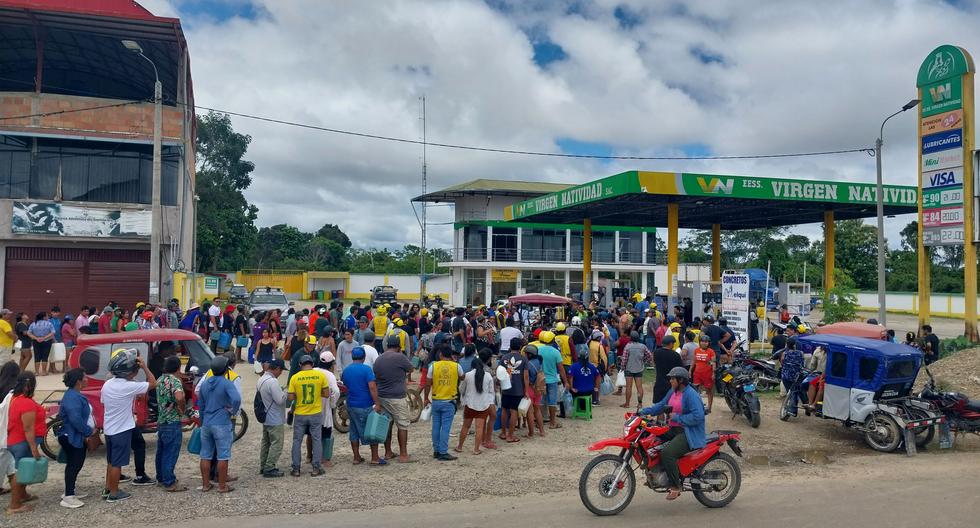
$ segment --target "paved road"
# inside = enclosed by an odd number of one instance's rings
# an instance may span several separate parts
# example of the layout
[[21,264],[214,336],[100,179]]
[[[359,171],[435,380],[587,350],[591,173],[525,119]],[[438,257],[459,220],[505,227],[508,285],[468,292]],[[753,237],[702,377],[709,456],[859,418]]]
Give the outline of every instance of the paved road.
[[671,526],[751,526],[755,528],[786,528],[859,526],[863,528],[891,528],[937,526],[948,528],[974,528],[980,525],[980,459],[971,453],[925,453],[913,459],[898,455],[871,457],[865,462],[821,473],[820,477],[807,477],[805,466],[800,468],[801,475],[773,477],[763,472],[754,472],[744,480],[741,492],[735,501],[726,508],[710,510],[703,507],[688,493],[675,503],[667,503],[662,496],[641,487],[629,508],[619,516],[601,519],[586,512],[574,491],[558,494],[526,494],[520,497],[488,497],[475,501],[445,502],[407,507],[386,507],[365,511],[348,511],[303,515],[284,515],[187,521],[176,525],[180,527],[236,528],[333,526],[376,528],[451,526],[455,528],[476,527],[559,526],[567,528]]

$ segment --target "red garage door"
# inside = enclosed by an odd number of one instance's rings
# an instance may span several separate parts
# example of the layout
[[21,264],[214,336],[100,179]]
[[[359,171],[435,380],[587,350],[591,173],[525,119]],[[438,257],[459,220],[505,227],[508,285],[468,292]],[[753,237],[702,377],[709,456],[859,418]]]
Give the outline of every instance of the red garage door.
[[32,314],[58,306],[66,313],[76,314],[82,305],[95,305],[101,308],[111,300],[116,301],[120,306],[131,307],[141,300],[145,302],[148,291],[149,265],[149,251],[60,248],[38,248],[8,247],[6,251],[6,265],[4,283],[4,307]]

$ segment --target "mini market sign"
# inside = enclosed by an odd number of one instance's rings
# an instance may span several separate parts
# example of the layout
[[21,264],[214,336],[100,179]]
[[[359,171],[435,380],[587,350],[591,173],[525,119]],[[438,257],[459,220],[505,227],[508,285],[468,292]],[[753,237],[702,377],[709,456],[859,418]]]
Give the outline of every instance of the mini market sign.
[[[517,203],[504,209],[505,220],[516,220],[572,206],[584,204],[601,199],[640,193],[681,196],[696,196],[768,200],[809,201],[848,204],[875,204],[877,197],[875,185],[861,183],[824,181],[685,173],[629,171],[554,193]],[[884,187],[884,201],[886,205],[916,206],[918,202],[918,193],[915,187],[890,185]]]

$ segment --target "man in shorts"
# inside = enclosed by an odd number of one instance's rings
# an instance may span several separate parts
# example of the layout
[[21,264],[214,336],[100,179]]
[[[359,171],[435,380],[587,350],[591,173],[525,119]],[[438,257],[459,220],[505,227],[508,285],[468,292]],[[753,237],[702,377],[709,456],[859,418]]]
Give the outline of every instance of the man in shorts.
[[567,374],[563,365],[561,354],[553,345],[555,337],[551,331],[543,331],[537,336],[541,345],[537,347],[541,360],[546,384],[545,399],[549,412],[549,428],[554,429],[561,427],[556,418],[558,403],[558,388],[559,382],[568,387]]
[[[102,497],[108,502],[116,502],[130,498],[132,494],[119,490],[119,485],[122,468],[129,465],[134,433],[136,426],[133,411],[134,399],[156,388],[156,378],[139,357],[135,349],[120,349],[113,352],[108,367],[113,377],[103,384],[100,397],[104,408],[103,430],[106,440],[107,463],[106,482]],[[147,381],[135,381],[136,376],[142,370]]]
[[514,434],[515,427],[519,421],[519,405],[526,393],[526,388],[529,383],[527,365],[527,360],[523,355],[519,345],[514,338],[510,347],[510,351],[499,359],[499,364],[505,367],[510,377],[510,387],[501,391],[501,405],[503,412],[509,414],[506,418],[502,415],[503,427],[499,438],[509,443],[515,443],[519,441]]
[[384,413],[392,419],[385,444],[385,459],[391,460],[394,456],[392,449],[392,428],[397,426],[397,436],[399,449],[398,462],[405,463],[412,461],[407,451],[408,429],[411,422],[411,412],[407,397],[407,376],[412,372],[413,367],[410,361],[400,350],[400,340],[399,335],[388,335],[385,342],[387,348],[376,360],[373,367],[379,400]]
[[229,359],[224,356],[218,355],[212,360],[210,372],[213,374],[202,382],[198,391],[198,400],[201,418],[201,432],[200,465],[202,484],[199,490],[208,493],[214,486],[211,481],[212,467],[212,459],[216,460],[218,486],[217,491],[223,494],[234,490],[228,483],[228,466],[231,456],[231,450],[234,434],[231,418],[239,413],[241,402],[241,394],[232,381],[227,378]]

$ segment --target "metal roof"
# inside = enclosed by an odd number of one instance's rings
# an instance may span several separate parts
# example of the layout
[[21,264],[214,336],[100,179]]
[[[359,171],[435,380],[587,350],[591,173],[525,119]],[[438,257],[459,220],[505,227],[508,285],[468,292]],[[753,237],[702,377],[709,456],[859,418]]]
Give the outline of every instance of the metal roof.
[[413,198],[412,201],[423,202],[444,202],[468,195],[490,195],[528,197],[538,196],[562,190],[573,186],[568,184],[487,179],[477,179]]
[[[797,225],[824,221],[824,211],[833,210],[836,220],[875,217],[876,213],[875,185],[864,183],[684,173],[629,171],[526,200],[506,207],[503,216],[508,221],[540,222],[563,224],[580,224],[587,217],[594,223],[628,226],[667,226],[667,203],[679,204],[679,228],[708,229],[715,223],[727,230]],[[885,185],[885,215],[917,213],[918,188],[910,186]]]

